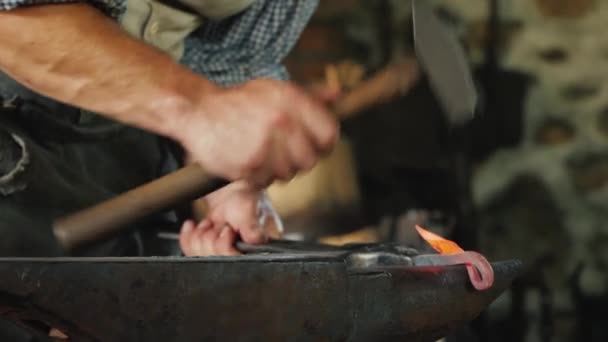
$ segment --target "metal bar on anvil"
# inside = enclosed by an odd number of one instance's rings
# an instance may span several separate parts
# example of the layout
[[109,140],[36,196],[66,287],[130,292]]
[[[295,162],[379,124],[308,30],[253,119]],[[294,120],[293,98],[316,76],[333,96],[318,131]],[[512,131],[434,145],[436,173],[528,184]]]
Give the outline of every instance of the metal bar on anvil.
[[332,251],[324,253],[272,254],[256,254],[233,257],[186,258],[174,257],[134,258],[59,258],[55,259],[13,258],[0,258],[0,314],[22,323],[43,327],[42,334],[55,327],[75,341],[176,341],[224,340],[229,341],[319,341],[380,341],[384,340],[433,341],[473,319],[508,287],[521,268],[518,261],[493,263],[495,282],[490,290],[478,291],[471,287],[464,266],[416,267],[410,256],[376,253],[355,253]]

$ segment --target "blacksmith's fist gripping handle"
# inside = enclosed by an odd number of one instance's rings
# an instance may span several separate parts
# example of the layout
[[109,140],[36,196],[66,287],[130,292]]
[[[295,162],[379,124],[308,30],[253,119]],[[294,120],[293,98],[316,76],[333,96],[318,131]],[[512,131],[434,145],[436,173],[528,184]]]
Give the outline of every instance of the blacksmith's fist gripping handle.
[[[135,222],[152,214],[161,212],[179,204],[188,202],[204,196],[226,185],[227,181],[211,177],[198,165],[190,165],[165,176],[92,207],[54,221],[53,231],[61,246],[69,250],[93,242],[99,241],[117,234]],[[338,119],[345,119],[372,106],[401,93],[407,92],[415,83],[419,79],[418,64],[412,59],[407,59],[390,65],[356,87],[338,101],[332,109]]]

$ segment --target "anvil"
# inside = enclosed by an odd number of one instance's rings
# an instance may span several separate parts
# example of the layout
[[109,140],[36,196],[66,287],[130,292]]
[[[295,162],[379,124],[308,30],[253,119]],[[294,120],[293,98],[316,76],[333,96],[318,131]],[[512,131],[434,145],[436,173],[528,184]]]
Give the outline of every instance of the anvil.
[[425,256],[410,248],[367,245],[363,247],[307,249],[269,253],[264,250],[236,257],[184,258],[180,257],[116,258],[5,258],[0,260],[0,314],[20,324],[34,328],[45,336],[52,327],[61,330],[73,341],[153,342],[158,341],[392,341],[434,341],[473,319],[510,285],[521,269],[520,261],[493,262],[495,280],[492,287],[481,292],[471,287],[465,266],[416,266]]

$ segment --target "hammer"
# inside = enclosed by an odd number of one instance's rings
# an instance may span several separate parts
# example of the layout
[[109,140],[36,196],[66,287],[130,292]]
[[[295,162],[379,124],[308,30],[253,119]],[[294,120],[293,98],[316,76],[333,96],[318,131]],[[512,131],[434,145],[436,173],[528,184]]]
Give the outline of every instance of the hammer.
[[[54,221],[53,230],[55,236],[62,247],[69,250],[116,235],[137,221],[154,213],[161,212],[182,203],[195,200],[219,189],[230,182],[209,175],[198,165],[192,164],[99,204]],[[413,59],[405,59],[388,66],[357,86],[334,105],[332,111],[338,120],[344,120],[374,105],[388,100],[396,95],[406,93],[419,78],[418,63]]]

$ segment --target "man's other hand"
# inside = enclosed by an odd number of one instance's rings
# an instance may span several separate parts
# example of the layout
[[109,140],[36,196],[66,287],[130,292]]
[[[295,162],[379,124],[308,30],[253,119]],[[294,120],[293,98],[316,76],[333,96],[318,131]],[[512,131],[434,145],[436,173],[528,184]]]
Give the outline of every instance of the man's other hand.
[[204,200],[208,210],[206,218],[197,224],[191,220],[184,222],[180,235],[180,247],[186,256],[236,255],[240,254],[233,245],[238,238],[247,243],[253,244],[265,242],[266,238],[261,227],[258,228],[257,205],[260,194],[256,189],[244,181],[237,181],[205,197]]
[[339,131],[337,122],[324,107],[321,102],[309,96],[292,83],[272,80],[255,80],[235,88],[215,90],[202,95],[195,112],[184,115],[176,127],[179,134],[175,134],[190,154],[193,160],[212,173],[232,180],[247,179],[261,189],[275,180],[290,180],[297,172],[310,170],[323,155],[330,151],[338,138]]

